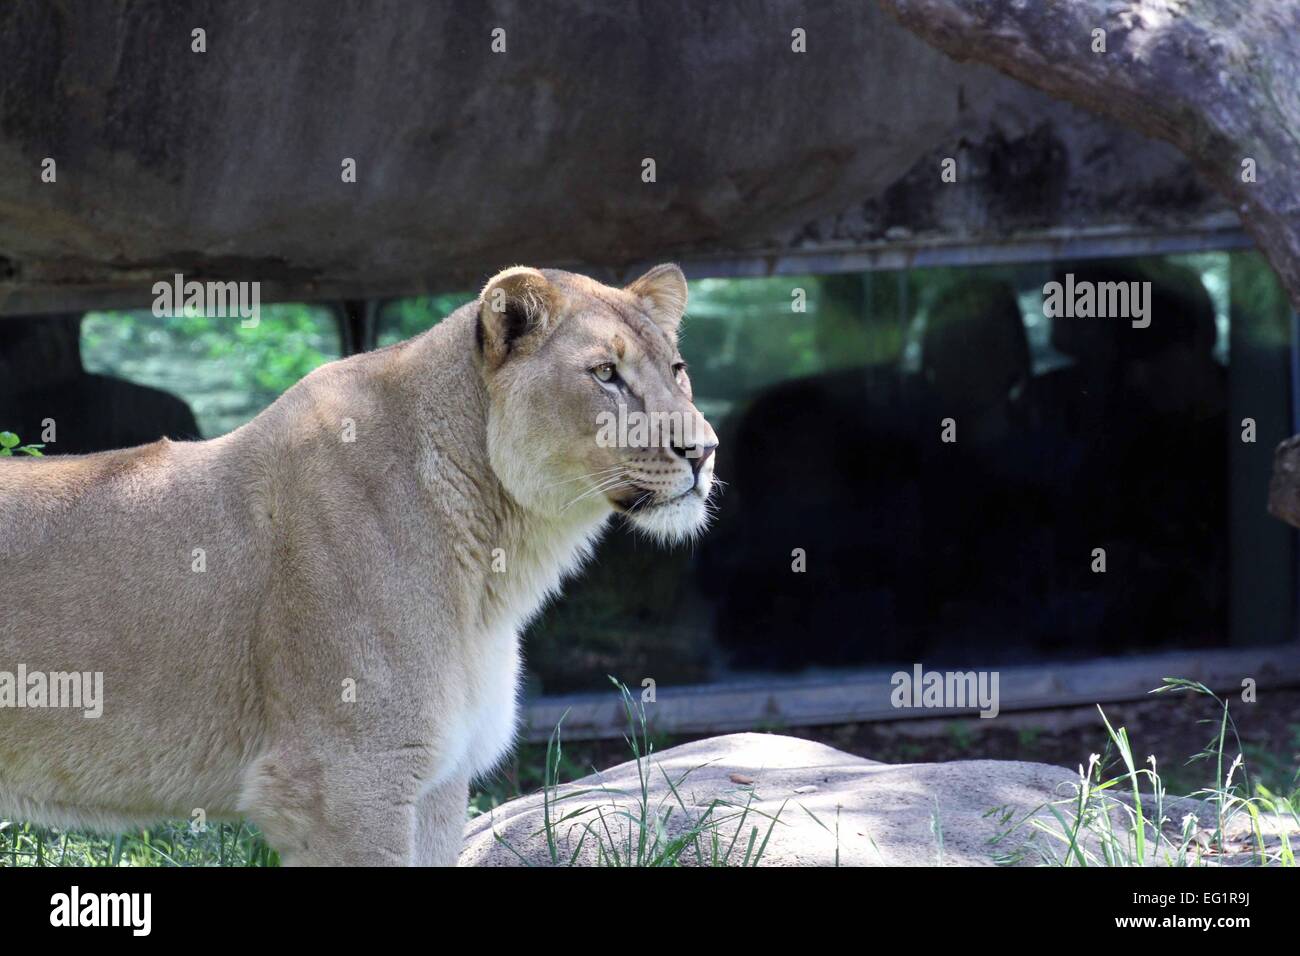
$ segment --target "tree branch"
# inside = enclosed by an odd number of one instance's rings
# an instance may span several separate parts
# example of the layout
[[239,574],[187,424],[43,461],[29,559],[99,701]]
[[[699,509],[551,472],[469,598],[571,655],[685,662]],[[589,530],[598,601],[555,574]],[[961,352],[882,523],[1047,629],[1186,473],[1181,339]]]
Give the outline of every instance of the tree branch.
[[[1025,83],[1181,148],[1208,183],[1228,197],[1286,287],[1294,308],[1300,310],[1300,92],[1300,4],[1290,0],[885,0],[880,4],[903,25],[956,60],[985,63]],[[1243,181],[1243,160],[1254,159],[1257,182]],[[1098,29],[1104,31],[1104,52],[1094,52]]]

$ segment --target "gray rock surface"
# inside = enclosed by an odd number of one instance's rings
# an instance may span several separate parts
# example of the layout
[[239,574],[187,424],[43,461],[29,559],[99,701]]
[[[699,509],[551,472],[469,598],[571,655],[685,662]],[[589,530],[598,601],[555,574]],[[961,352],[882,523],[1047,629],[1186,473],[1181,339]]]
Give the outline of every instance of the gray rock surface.
[[[646,260],[746,255],[897,239],[997,239],[1062,226],[1103,228],[1124,221],[1177,228],[1226,209],[1193,181],[1177,151],[1097,120],[982,67],[954,63],[867,3],[808,5],[787,0],[671,0],[613,8],[596,0],[541,4],[510,0],[486,4],[334,4],[321,16],[297,4],[203,4],[191,10],[163,0],[64,5],[41,0],[9,0],[0,11],[0,312],[11,314],[91,304],[149,305],[153,281],[173,275],[261,281],[263,300],[474,288],[504,264],[580,265],[613,276]],[[938,185],[938,162],[948,155],[961,161],[961,185]],[[57,160],[57,183],[40,182],[44,158]],[[190,51],[195,28],[206,29],[207,53]],[[340,179],[344,157],[357,161],[356,183]],[[791,51],[793,29],[806,30],[807,53]],[[505,29],[506,52],[492,53],[492,30]],[[657,182],[640,179],[645,158],[657,162]]]
[[[740,733],[694,741],[644,759],[649,806],[664,822],[663,832],[670,841],[707,813],[718,822],[702,845],[706,865],[715,856],[708,846],[715,833],[730,865],[742,865],[750,839],[757,848],[770,832],[759,866],[950,866],[1039,865],[1060,860],[1065,851],[1061,824],[1047,807],[1050,803],[1073,826],[1078,775],[1064,768],[1029,762],[978,760],[928,764],[888,765],[845,753],[820,743],[776,734]],[[558,859],[583,865],[599,863],[597,846],[618,845],[624,861],[641,828],[627,818],[642,819],[640,772],[635,760],[558,788],[549,807]],[[1250,817],[1242,811],[1224,819],[1227,853],[1217,850],[1217,810],[1211,802],[1168,796],[1161,809],[1165,821],[1158,851],[1147,855],[1147,865],[1250,865],[1258,862]],[[520,797],[468,823],[460,866],[551,865],[541,795]],[[1123,863],[1133,859],[1131,795],[1116,787],[1104,803]],[[1285,832],[1294,846],[1298,831],[1294,820],[1261,813],[1266,852],[1274,858]],[[1082,828],[1079,841],[1092,866],[1104,863],[1100,801],[1088,812],[1094,826]],[[691,847],[679,858],[680,865],[700,865],[698,852]],[[1143,795],[1144,815],[1153,814],[1154,799]],[[1156,847],[1155,832],[1148,827],[1147,848]]]
[[[677,807],[669,818],[669,832],[678,832],[684,815],[665,782],[665,774],[677,784],[678,792],[691,813],[703,813],[714,800],[731,805],[713,812],[733,821],[719,826],[719,834],[728,842],[738,826],[735,809],[749,804],[751,812],[731,862],[740,863],[751,827],[758,826],[760,843],[773,815],[779,814],[760,866],[830,866],[836,863],[837,839],[840,865],[993,865],[995,856],[1012,848],[988,844],[1002,828],[992,808],[1004,807],[1020,818],[1041,804],[1071,796],[1075,774],[1062,768],[1035,763],[975,761],[934,764],[889,765],[850,755],[816,742],[774,734],[740,733],[693,742],[655,754],[650,761],[650,807]],[[487,866],[550,862],[542,827],[541,798],[535,795],[517,799],[469,823],[460,865]],[[640,788],[636,763],[631,761],[561,788],[553,816],[586,806],[602,805],[616,840],[626,823],[611,808],[635,809]],[[563,857],[573,852],[584,828],[571,820],[558,828],[558,848]],[[578,859],[595,862],[594,841],[590,836]],[[696,864],[694,851],[687,851],[682,862]],[[578,819],[600,824],[593,812]]]

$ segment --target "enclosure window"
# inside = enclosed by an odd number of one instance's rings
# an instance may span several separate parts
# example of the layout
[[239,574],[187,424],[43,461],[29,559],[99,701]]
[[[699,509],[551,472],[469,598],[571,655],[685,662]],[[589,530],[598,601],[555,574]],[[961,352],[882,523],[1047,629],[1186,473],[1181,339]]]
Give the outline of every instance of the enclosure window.
[[[667,553],[619,529],[609,534],[588,570],[528,632],[529,667],[545,692],[597,689],[611,673],[636,686],[646,675],[666,683],[700,682],[745,672],[925,662],[961,666],[1283,641],[1292,635],[1293,537],[1263,509],[1272,447],[1291,433],[1289,310],[1274,276],[1255,253],[1214,254],[693,282],[682,343],[699,405],[720,433],[718,476],[726,482],[715,527],[697,546]],[[1079,281],[1150,281],[1150,325],[1124,317],[1052,317],[1044,313],[1044,286],[1070,273]]]
[[424,296],[396,299],[385,302],[380,309],[377,327],[377,346],[383,347],[412,337],[429,329],[456,309],[475,298],[474,293],[451,293],[432,296]]
[[198,315],[159,317],[147,311],[87,313],[81,323],[81,357],[87,372],[123,379],[177,397],[192,410],[201,438],[217,437],[249,421],[313,368],[340,357],[340,340],[335,314],[328,307],[300,304],[263,305],[256,327],[243,327],[239,319]]

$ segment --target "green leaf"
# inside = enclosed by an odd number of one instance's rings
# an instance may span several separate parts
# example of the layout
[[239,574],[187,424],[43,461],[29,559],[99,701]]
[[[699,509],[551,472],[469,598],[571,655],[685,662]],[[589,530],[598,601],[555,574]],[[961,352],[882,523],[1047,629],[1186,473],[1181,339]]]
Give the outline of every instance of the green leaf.
[[19,436],[12,432],[8,431],[0,431],[0,448],[8,449],[12,449],[20,444]]

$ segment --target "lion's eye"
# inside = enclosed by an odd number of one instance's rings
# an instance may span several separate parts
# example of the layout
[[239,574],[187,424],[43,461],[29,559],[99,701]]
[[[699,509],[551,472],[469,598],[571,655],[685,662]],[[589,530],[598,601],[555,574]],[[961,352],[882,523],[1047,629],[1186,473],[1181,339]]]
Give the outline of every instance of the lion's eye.
[[673,368],[674,377],[679,384],[684,384],[686,380],[687,365],[683,362],[679,362],[674,365]]
[[613,381],[618,377],[614,365],[610,363],[606,363],[596,366],[591,369],[592,374],[602,383],[609,383]]

